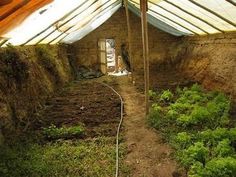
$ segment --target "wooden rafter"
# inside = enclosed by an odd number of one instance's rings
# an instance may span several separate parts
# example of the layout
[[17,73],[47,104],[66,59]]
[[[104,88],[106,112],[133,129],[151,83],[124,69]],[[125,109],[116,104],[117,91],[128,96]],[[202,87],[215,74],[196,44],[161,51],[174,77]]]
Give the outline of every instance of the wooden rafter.
[[128,36],[128,40],[129,56],[130,64],[132,76],[132,81],[134,81],[134,68],[133,63],[134,65],[132,55],[132,48],[131,41],[132,43],[131,34],[131,30],[130,19],[128,7],[128,0],[124,0],[124,4],[126,13],[126,20],[127,24]]

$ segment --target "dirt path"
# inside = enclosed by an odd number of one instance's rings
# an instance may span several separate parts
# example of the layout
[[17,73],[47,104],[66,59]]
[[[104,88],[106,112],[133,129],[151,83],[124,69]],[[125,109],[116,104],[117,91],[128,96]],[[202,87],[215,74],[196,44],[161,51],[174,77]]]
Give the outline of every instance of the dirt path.
[[130,83],[126,77],[117,79],[119,87],[119,91],[123,98],[125,102],[125,114],[123,126],[124,126],[124,133],[126,145],[128,146],[128,153],[125,159],[125,163],[131,168],[131,172],[130,176],[135,177],[171,177],[176,168],[176,163],[170,157],[171,150],[167,145],[163,143],[160,137],[155,130],[149,128],[146,122],[144,106],[144,95],[136,90],[134,86]]

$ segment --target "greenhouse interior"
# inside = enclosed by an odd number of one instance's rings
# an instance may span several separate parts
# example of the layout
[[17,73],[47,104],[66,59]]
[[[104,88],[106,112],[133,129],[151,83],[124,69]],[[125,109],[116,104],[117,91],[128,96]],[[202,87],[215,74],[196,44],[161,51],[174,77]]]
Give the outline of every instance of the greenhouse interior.
[[236,0],[79,0],[0,0],[0,177],[156,177],[236,177]]

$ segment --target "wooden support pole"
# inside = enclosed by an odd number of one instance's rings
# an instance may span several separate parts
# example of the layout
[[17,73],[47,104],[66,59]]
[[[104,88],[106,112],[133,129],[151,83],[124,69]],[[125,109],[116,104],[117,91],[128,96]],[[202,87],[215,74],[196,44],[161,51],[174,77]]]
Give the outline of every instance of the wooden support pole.
[[148,39],[148,32],[147,15],[148,7],[147,0],[140,0],[141,18],[142,28],[142,32],[143,50],[144,68],[144,72],[145,90],[145,101],[146,115],[150,114],[149,113],[149,94],[148,96],[149,88],[149,56]]
[[128,0],[124,0],[124,4],[126,13],[127,24],[128,32],[128,40],[129,56],[130,64],[132,76],[132,81],[133,83],[135,79],[134,78],[134,65],[132,55],[132,48],[131,41],[132,43],[131,35],[131,31],[130,20],[129,15],[128,4]]

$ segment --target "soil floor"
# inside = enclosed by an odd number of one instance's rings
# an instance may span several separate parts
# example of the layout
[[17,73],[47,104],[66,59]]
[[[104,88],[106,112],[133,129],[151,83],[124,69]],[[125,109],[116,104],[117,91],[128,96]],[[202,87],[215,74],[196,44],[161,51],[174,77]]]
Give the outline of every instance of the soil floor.
[[124,159],[124,163],[128,165],[131,170],[130,176],[135,177],[172,177],[175,172],[176,174],[176,168],[177,164],[171,157],[171,150],[169,146],[162,141],[162,139],[154,129],[150,128],[147,124],[145,113],[144,94],[137,89],[128,81],[127,77],[126,77],[116,79],[118,84],[118,88],[117,89],[122,96],[125,102],[124,106],[125,110],[124,123],[123,121],[125,143],[128,149],[128,153]]
[[132,84],[127,76],[121,77],[103,77],[99,79],[75,82],[67,88],[47,102],[43,117],[44,127],[51,124],[54,124],[58,126],[69,126],[82,123],[85,127],[86,133],[86,137],[107,136],[115,136],[120,116],[120,101],[117,95],[109,88],[100,83],[104,82],[111,86],[120,93],[124,101],[124,120],[121,132],[122,142],[127,148],[127,153],[121,163],[122,163],[130,169],[128,173],[121,172],[120,176],[125,177],[171,177],[176,175],[177,165],[175,161],[171,157],[171,150],[169,146],[163,142],[158,132],[148,126],[146,120],[144,102],[144,94]]

